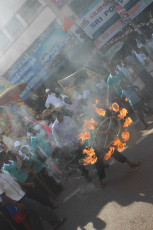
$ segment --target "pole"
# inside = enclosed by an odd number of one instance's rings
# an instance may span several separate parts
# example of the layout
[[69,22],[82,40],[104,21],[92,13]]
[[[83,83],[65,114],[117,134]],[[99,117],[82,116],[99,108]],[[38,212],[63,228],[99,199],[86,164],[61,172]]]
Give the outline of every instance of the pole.
[[34,171],[23,159],[19,154],[18,156],[23,163],[26,168],[31,172],[34,177],[43,187],[48,193],[51,197],[56,198],[56,196],[54,194],[46,184],[38,177]]

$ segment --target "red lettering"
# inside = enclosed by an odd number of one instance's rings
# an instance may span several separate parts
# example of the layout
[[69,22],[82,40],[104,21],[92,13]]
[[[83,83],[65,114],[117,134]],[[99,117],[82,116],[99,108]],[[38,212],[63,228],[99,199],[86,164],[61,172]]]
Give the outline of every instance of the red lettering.
[[133,8],[129,13],[130,16],[132,16],[135,12],[141,8],[141,4],[138,4],[134,7]]

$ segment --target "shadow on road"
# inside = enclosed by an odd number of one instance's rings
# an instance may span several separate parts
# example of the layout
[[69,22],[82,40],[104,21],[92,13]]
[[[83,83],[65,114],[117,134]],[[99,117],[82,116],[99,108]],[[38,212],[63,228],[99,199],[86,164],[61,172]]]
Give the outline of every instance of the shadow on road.
[[[130,147],[125,150],[124,155],[129,159],[135,161],[141,161],[141,166],[137,170],[133,171],[125,164],[116,163],[111,165],[106,171],[106,189],[100,190],[98,181],[94,177],[92,183],[83,184],[81,188],[84,186],[85,188],[77,193],[66,202],[60,205],[60,207],[58,211],[60,215],[68,216],[68,221],[62,229],[67,230],[93,229],[100,230],[104,229],[108,224],[100,217],[100,213],[110,202],[116,203],[123,207],[129,206],[135,202],[153,203],[153,189],[152,185],[153,165],[153,134],[148,130],[149,135],[143,140],[141,142]],[[106,214],[111,217],[111,210]]]

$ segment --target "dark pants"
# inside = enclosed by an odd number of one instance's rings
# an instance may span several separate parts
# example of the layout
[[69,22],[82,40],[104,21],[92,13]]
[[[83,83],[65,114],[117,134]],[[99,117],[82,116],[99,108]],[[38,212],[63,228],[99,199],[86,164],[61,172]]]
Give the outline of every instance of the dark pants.
[[[103,159],[102,161],[99,157],[98,160],[95,164],[95,167],[99,180],[101,180],[105,178],[105,165],[103,161]],[[115,150],[114,154],[112,156],[115,160],[121,163],[122,163],[126,162],[127,158],[121,154],[121,153],[116,150]]]
[[51,208],[48,207],[44,205],[39,202],[28,198],[29,197],[24,196],[20,201],[22,203],[26,206],[27,211],[31,212],[31,211],[38,214],[41,218],[47,221],[53,225],[57,223],[59,220],[59,218],[55,215],[51,209]]

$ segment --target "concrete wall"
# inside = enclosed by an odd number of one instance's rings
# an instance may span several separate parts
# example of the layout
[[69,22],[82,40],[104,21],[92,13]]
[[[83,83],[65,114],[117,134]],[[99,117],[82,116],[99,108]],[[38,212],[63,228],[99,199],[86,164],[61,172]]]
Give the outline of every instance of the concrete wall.
[[40,35],[49,25],[56,17],[56,15],[52,12],[50,8],[46,7],[44,9],[39,15],[32,23],[31,25],[26,28],[24,32],[13,44],[0,59],[0,74],[1,76],[15,63],[26,50]]

